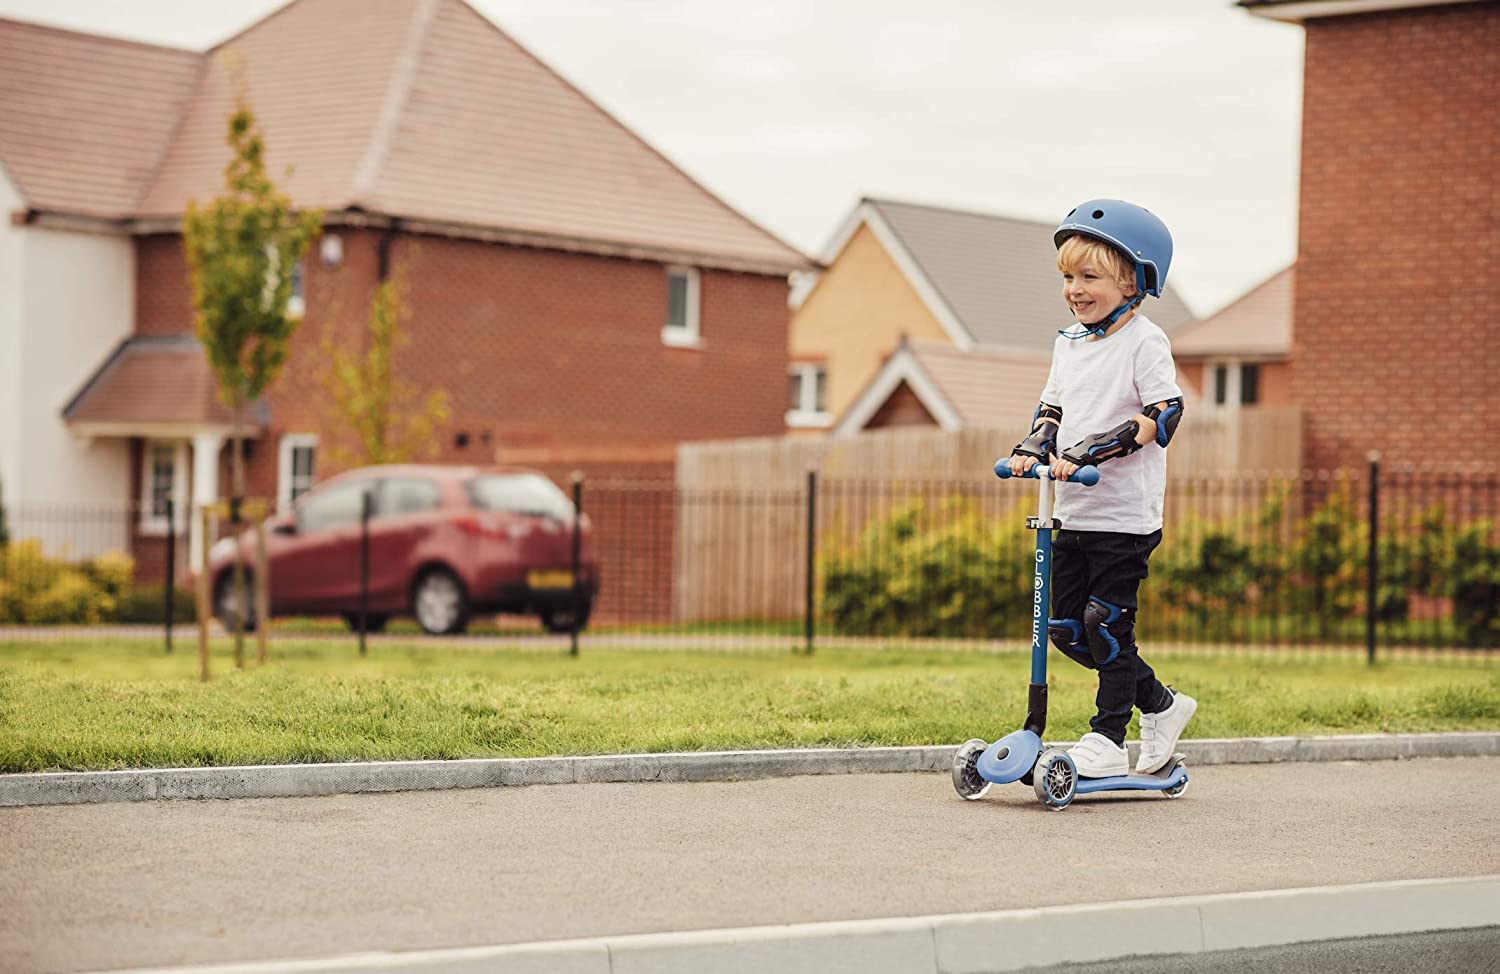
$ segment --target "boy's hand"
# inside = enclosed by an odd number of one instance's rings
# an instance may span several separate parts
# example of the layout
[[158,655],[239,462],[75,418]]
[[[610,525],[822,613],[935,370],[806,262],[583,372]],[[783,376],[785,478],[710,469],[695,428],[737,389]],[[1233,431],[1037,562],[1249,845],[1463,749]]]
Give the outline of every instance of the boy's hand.
[[1061,481],[1065,480],[1080,469],[1079,465],[1060,457],[1055,457],[1050,466],[1050,471],[1053,479]]
[[1038,459],[1032,456],[1021,454],[1012,454],[1009,460],[1009,466],[1013,477],[1022,477],[1033,467],[1039,463]]

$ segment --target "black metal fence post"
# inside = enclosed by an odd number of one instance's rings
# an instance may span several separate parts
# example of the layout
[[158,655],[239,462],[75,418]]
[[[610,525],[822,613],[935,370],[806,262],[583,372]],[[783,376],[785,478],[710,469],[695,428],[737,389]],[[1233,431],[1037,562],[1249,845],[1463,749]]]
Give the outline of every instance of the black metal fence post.
[[362,657],[366,655],[366,638],[368,619],[369,555],[369,523],[372,515],[373,501],[373,493],[367,490],[362,495],[360,531],[360,582],[358,627],[359,633],[359,653]]
[[574,511],[571,550],[571,566],[572,588],[571,596],[572,622],[570,629],[570,654],[576,657],[579,653],[579,631],[582,620],[582,584],[580,576],[581,544],[581,504],[583,480],[583,473],[575,472],[572,476],[572,496]]
[[806,569],[804,619],[805,641],[805,652],[810,656],[814,651],[814,612],[815,590],[816,540],[816,472],[809,469],[807,481]]
[[1367,661],[1372,666],[1376,660],[1376,632],[1379,573],[1379,553],[1378,549],[1379,533],[1378,505],[1379,497],[1379,465],[1380,455],[1378,451],[1372,451],[1368,454],[1369,468],[1369,537],[1367,567],[1368,572],[1366,618]]
[[172,634],[174,619],[175,585],[175,552],[177,540],[175,521],[175,504],[169,497],[165,502],[166,506],[167,525],[166,582],[164,588],[164,602],[165,648],[166,655],[172,653]]

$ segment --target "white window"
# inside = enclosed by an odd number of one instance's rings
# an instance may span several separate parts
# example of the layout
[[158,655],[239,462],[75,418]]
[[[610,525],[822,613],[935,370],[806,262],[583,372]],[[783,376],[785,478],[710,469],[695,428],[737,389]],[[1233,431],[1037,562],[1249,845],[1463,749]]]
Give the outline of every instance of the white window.
[[679,347],[697,348],[702,346],[700,326],[700,278],[698,269],[689,267],[669,267],[667,273],[667,297],[666,322],[662,330],[662,341],[666,344]]
[[789,407],[785,421],[790,428],[817,428],[830,426],[833,422],[826,405],[827,374],[826,367],[823,363],[792,363],[789,374]]
[[172,505],[176,530],[180,533],[184,531],[187,523],[187,503],[186,446],[182,442],[146,440],[143,452],[141,516],[139,532],[144,535],[165,535],[168,531],[168,500]]
[[[305,268],[300,260],[291,267],[291,293],[288,299],[287,314],[294,317],[302,317],[305,313]],[[263,299],[265,306],[269,307],[278,282],[279,259],[277,247],[268,245],[265,250],[268,261],[268,266]]]
[[1260,363],[1229,361],[1212,363],[1209,367],[1211,378],[1211,398],[1214,406],[1232,408],[1255,405],[1260,401]]
[[288,434],[281,438],[279,446],[278,469],[278,509],[283,512],[289,511],[297,499],[312,488],[315,482],[317,437],[311,434]]
[[305,314],[305,276],[304,265],[301,260],[292,266],[292,288],[287,307],[288,314],[299,318]]

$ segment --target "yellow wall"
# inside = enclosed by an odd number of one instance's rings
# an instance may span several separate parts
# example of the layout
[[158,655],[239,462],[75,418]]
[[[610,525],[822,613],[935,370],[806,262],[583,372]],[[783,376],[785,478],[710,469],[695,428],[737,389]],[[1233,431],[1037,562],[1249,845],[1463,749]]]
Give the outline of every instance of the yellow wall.
[[912,341],[937,341],[952,345],[940,322],[934,317],[871,230],[861,224],[790,322],[790,351],[793,361],[822,360],[827,364],[827,409],[836,420],[851,404],[895,348],[904,332]]

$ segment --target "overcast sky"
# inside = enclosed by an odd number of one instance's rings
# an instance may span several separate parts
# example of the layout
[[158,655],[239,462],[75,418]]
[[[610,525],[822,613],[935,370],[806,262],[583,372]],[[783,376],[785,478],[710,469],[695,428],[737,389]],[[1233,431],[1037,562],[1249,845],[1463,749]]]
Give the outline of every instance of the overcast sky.
[[[1055,222],[1084,198],[1120,197],[1144,204],[1166,220],[1177,242],[1171,282],[1198,315],[1208,314],[1292,261],[1295,251],[1303,37],[1300,27],[1252,17],[1228,0],[939,0],[923,5],[903,0],[473,0],[474,6],[727,202],[801,250],[816,256],[862,195],[951,206]],[[285,3],[281,0],[0,0],[0,15],[180,47],[208,48]]]

